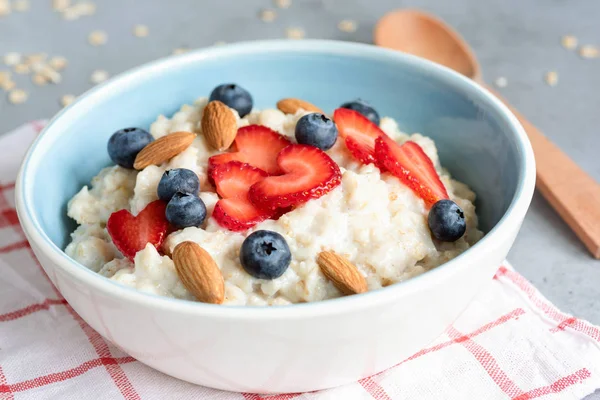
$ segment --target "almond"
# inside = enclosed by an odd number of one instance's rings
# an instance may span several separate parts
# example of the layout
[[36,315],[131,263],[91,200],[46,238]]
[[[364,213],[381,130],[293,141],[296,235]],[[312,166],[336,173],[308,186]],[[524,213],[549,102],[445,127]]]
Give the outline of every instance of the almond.
[[349,295],[367,292],[367,284],[365,279],[355,266],[345,258],[331,251],[323,251],[318,255],[317,262],[323,273],[344,295]]
[[321,109],[310,103],[303,100],[298,99],[294,98],[287,98],[280,100],[277,104],[277,108],[281,111],[287,114],[294,114],[301,109],[309,112],[318,113],[324,113]]
[[137,155],[134,164],[134,168],[137,170],[141,170],[150,165],[158,165],[169,160],[182,152],[190,146],[196,136],[195,133],[182,131],[169,134],[158,139],[150,143],[141,150]]
[[217,265],[208,252],[194,242],[187,241],[181,243],[176,246],[173,252],[173,259],[177,273],[184,286],[200,301],[205,303],[220,304],[224,301],[224,282],[222,274]]
[[235,139],[237,132],[237,121],[235,116],[228,106],[221,102],[216,100],[208,103],[203,112],[201,123],[202,132],[210,146],[217,150],[222,151],[228,149]]

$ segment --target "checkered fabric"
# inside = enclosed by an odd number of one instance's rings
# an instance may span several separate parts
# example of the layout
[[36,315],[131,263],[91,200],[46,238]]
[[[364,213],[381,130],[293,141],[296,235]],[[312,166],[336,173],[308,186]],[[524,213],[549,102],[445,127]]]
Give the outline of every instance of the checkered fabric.
[[81,319],[51,283],[41,268],[21,230],[14,207],[14,182],[20,161],[27,147],[44,125],[38,120],[0,138],[0,148],[4,154],[0,159],[0,319],[0,399],[205,399],[238,400],[411,399],[581,399],[600,387],[600,328],[561,312],[550,303],[529,283],[507,264],[501,266],[493,280],[453,325],[436,341],[390,369],[379,374],[339,388],[309,393],[267,396],[263,395],[223,392],[186,383],[152,370],[111,345]]

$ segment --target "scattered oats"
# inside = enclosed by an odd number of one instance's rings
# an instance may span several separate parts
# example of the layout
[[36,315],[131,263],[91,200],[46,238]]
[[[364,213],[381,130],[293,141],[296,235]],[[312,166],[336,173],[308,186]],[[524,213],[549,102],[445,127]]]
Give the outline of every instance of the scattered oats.
[[71,104],[76,98],[74,95],[68,94],[67,95],[63,95],[60,100],[61,105],[64,107],[65,107]]
[[52,5],[53,9],[60,12],[65,11],[70,5],[70,0],[53,0]]
[[19,74],[29,74],[31,71],[29,64],[21,63],[14,66],[14,71]]
[[260,19],[264,22],[270,22],[274,21],[276,17],[276,13],[274,10],[270,9],[262,9],[260,13]]
[[48,56],[46,53],[35,53],[29,55],[25,57],[25,62],[23,63],[30,65],[45,62]]
[[554,87],[552,86],[556,86],[558,82],[558,73],[555,71],[550,71],[545,74],[545,80],[548,85]]
[[10,103],[15,104],[21,104],[25,102],[27,100],[28,96],[27,92],[21,89],[15,89],[11,91],[10,90],[8,97]]
[[573,35],[566,35],[561,38],[561,44],[564,48],[569,50],[573,50],[577,47],[578,43],[578,42],[577,38]]
[[103,31],[97,30],[91,32],[88,37],[88,41],[91,45],[96,46],[104,45],[107,41],[107,34]]
[[73,6],[77,11],[80,16],[90,16],[94,14],[95,14],[96,10],[96,6],[97,5],[92,2],[88,1],[84,1],[76,4]]
[[594,58],[598,58],[600,55],[600,51],[596,46],[590,45],[583,45],[579,50],[579,54],[581,57],[589,59]]
[[28,0],[15,0],[13,4],[13,9],[16,11],[21,12],[25,12],[29,10],[30,8],[30,4]]
[[500,76],[502,77],[498,77],[495,81],[495,85],[500,88],[503,88],[507,86],[508,82],[507,78]]
[[185,48],[175,48],[172,52],[173,55],[183,54],[189,51],[189,49]]
[[20,54],[16,52],[9,52],[4,55],[3,60],[4,64],[8,66],[14,66],[20,63],[21,63],[22,58],[21,54]]
[[90,78],[91,83],[96,84],[102,83],[102,82],[106,81],[109,77],[109,75],[107,71],[103,70],[95,70],[92,74]]
[[48,82],[48,80],[43,74],[37,73],[32,76],[32,82],[37,85],[40,86],[45,86]]
[[224,45],[227,43],[224,41],[217,41],[213,44],[216,46],[219,46]]
[[274,0],[274,4],[279,8],[286,9],[290,7],[292,3],[292,1],[290,0]]
[[137,37],[140,38],[147,37],[149,33],[149,30],[147,26],[139,24],[134,26],[133,34]]
[[49,60],[48,65],[52,68],[58,71],[62,70],[67,66],[67,62],[66,58],[60,56],[56,56],[54,57],[53,57]]
[[301,39],[305,37],[305,33],[303,29],[301,28],[291,27],[286,29],[286,34],[287,38],[292,39]]
[[351,20],[343,20],[339,22],[337,26],[339,30],[344,32],[351,33],[356,31],[357,29],[357,25],[355,21]]

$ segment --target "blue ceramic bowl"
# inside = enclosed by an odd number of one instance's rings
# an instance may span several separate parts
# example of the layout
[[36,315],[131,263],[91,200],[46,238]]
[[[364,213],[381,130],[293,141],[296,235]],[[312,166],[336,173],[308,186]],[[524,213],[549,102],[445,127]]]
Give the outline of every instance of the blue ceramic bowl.
[[[25,230],[48,275],[83,318],[102,334],[145,363],[170,374],[189,381],[223,389],[266,392],[310,390],[338,385],[381,370],[410,355],[442,332],[489,279],[510,248],[532,197],[535,169],[531,147],[520,125],[504,106],[479,86],[453,71],[412,56],[367,45],[309,40],[252,42],[212,48],[154,62],[121,75],[81,96],[76,102],[55,117],[32,146],[23,163],[17,186],[17,209]],[[126,126],[148,127],[159,114],[169,115],[224,82],[236,82],[251,91],[257,108],[272,107],[282,97],[297,97],[314,103],[330,112],[344,102],[358,97],[368,99],[382,115],[395,118],[405,132],[420,132],[435,139],[442,164],[459,180],[468,183],[477,194],[477,212],[486,237],[465,253],[441,267],[406,282],[365,294],[324,302],[275,308],[241,308],[208,305],[152,296],[119,285],[78,265],[62,252],[75,225],[67,216],[67,201],[103,167],[111,164],[105,146],[112,132]],[[209,334],[227,339],[214,344],[219,351],[194,350],[194,339]],[[284,365],[292,379],[269,380],[273,365]],[[179,347],[188,349],[190,361],[161,357],[157,354],[179,354]],[[282,333],[258,353],[251,344],[266,340],[274,332]],[[316,331],[325,339],[317,343],[300,334]],[[351,337],[339,331],[346,324],[353,325]],[[284,357],[294,357],[295,363],[288,363]]]

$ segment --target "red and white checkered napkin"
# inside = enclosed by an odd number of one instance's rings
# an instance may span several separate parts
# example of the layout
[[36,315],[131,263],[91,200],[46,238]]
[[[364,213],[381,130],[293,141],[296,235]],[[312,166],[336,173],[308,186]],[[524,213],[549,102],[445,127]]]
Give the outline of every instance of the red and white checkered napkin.
[[37,121],[0,138],[0,299],[0,399],[219,399],[223,400],[358,399],[580,399],[600,388],[600,328],[561,312],[545,299],[526,280],[507,265],[499,268],[496,277],[454,324],[432,344],[389,370],[346,386],[312,393],[268,396],[223,392],[186,383],[150,369],[109,344],[80,318],[52,285],[35,259],[18,223],[13,200],[14,182],[18,166],[26,148],[43,124]]

